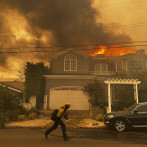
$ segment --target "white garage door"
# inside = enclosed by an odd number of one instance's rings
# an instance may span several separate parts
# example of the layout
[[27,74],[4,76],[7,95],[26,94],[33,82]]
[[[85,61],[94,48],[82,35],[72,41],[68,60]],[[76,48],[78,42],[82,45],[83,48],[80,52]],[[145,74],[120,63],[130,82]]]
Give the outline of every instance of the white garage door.
[[59,108],[65,104],[65,102],[69,102],[71,105],[70,110],[89,110],[89,106],[88,99],[83,93],[80,87],[60,87],[56,88],[50,90],[50,95],[49,108],[51,109],[55,109]]

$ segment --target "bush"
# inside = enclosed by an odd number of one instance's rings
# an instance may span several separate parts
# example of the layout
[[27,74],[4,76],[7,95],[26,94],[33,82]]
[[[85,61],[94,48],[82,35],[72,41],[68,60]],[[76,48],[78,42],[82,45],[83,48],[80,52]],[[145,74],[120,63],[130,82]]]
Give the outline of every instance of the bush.
[[18,116],[21,115],[22,115],[26,113],[26,111],[23,107],[19,106],[15,109],[9,110],[8,109],[5,113],[5,118],[6,122],[11,121],[17,121],[18,120]]
[[37,118],[37,113],[30,113],[28,116],[28,118],[32,120],[33,119]]
[[10,121],[17,121],[18,119],[18,114],[19,116],[18,109],[14,109],[16,110],[11,110],[7,111],[6,115],[7,119],[8,117]]
[[9,87],[0,86],[0,127],[1,129],[4,125],[5,121],[16,121],[18,118],[18,111],[20,110],[16,110],[19,104],[19,99],[7,88]]
[[31,108],[31,109],[26,111],[26,114],[27,116],[31,114],[32,113],[37,113],[36,109],[35,108]]
[[26,116],[24,115],[19,115],[18,118],[19,121],[24,121],[26,118]]
[[0,128],[4,128],[3,127],[5,123],[4,113],[2,112],[0,112]]
[[26,113],[26,110],[22,105],[18,105],[17,109],[19,109],[19,114],[22,115]]
[[105,107],[106,103],[105,96],[106,98],[105,88],[105,84],[99,83],[99,82],[95,80],[93,83],[90,83],[84,86],[83,91],[86,96],[88,96],[88,101],[94,106]]
[[103,115],[102,114],[98,114],[96,118],[97,121],[101,121],[102,123],[103,119]]

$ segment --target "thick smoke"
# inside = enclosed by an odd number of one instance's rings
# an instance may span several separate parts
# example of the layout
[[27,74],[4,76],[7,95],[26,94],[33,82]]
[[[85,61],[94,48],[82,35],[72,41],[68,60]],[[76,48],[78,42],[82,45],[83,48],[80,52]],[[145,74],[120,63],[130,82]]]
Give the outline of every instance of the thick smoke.
[[[49,38],[47,39],[52,41],[48,43],[51,45],[58,46],[56,45],[65,46],[70,46],[87,44],[94,45],[94,44],[113,43],[129,41],[130,39],[129,37],[123,34],[119,35],[117,35],[111,32],[107,32],[105,31],[105,27],[100,23],[96,23],[95,18],[96,14],[100,16],[99,12],[95,10],[92,6],[93,0],[1,0],[0,3],[1,12],[7,9],[14,9],[18,11],[19,13],[25,17],[29,24],[29,26],[28,31],[32,34],[38,38],[42,37],[42,32],[48,31],[52,33],[52,39]],[[37,46],[43,46],[44,44],[38,39],[35,43],[36,43]],[[8,30],[10,28],[6,27],[8,28],[4,28],[4,30]],[[3,22],[0,22],[0,26]]]

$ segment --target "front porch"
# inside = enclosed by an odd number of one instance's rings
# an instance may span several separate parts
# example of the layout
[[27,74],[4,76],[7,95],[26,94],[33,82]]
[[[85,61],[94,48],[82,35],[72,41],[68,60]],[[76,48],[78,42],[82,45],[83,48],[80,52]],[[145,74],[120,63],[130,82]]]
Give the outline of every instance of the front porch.
[[131,85],[129,84],[134,85],[134,98],[137,104],[139,102],[138,97],[138,84],[139,84],[142,82],[137,79],[124,79],[112,78],[114,79],[109,79],[103,82],[108,85],[108,106],[106,112],[107,110],[107,113],[111,112],[112,102],[111,86],[111,85],[118,84],[127,85],[125,84]]

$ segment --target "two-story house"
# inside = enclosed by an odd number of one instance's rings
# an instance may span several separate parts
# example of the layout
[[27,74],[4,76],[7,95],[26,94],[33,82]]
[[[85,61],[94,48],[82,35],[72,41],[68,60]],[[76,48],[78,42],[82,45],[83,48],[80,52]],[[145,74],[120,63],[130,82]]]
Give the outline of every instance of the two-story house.
[[71,109],[74,110],[89,110],[89,105],[87,97],[83,94],[82,90],[81,90],[84,85],[90,82],[94,79],[94,76],[89,75],[89,60],[90,56],[81,53],[75,50],[71,49],[67,49],[67,50],[61,52],[52,57],[50,61],[50,68],[51,74],[49,75],[45,75],[46,80],[46,84],[45,107],[51,109],[58,108],[62,106],[66,101],[70,102],[72,106]]
[[45,75],[46,81],[46,85],[44,105],[44,109],[54,109],[59,107],[63,105],[66,101],[70,102],[72,106],[71,109],[74,110],[89,110],[89,105],[88,98],[84,94],[82,90],[83,86],[89,83],[94,81],[96,77],[98,81],[104,82],[104,80],[108,79],[108,76],[112,76],[114,72],[114,61],[103,55],[98,55],[93,57],[89,55],[84,54],[79,51],[72,49],[68,49],[66,50],[61,52],[52,57],[50,61],[50,68],[51,74],[49,75]]
[[[90,108],[89,101],[88,103],[88,98],[84,94],[82,90],[83,86],[97,79],[99,82],[104,83],[104,81],[110,79],[115,78],[117,74],[115,73],[124,72],[130,72],[133,70],[139,70],[143,71],[147,69],[147,54],[146,56],[143,50],[140,50],[135,53],[132,53],[121,56],[115,57],[109,57],[102,54],[96,55],[97,56],[92,56],[85,54],[84,54],[79,51],[72,49],[67,49],[57,54],[51,58],[50,63],[50,71],[51,71],[50,75],[44,75],[44,76],[46,80],[46,86],[44,100],[44,109],[53,109],[58,108],[63,105],[66,101],[70,102],[72,106],[71,109],[74,110],[89,110]],[[112,101],[117,99],[118,100],[115,96],[113,86],[112,88]]]

